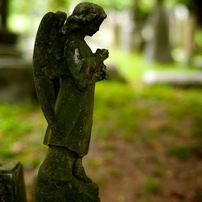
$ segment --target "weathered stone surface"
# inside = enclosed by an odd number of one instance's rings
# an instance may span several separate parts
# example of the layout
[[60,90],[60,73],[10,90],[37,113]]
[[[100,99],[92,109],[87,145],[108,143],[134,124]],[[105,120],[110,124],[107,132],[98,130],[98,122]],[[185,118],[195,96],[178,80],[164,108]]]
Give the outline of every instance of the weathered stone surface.
[[36,183],[35,195],[34,197],[36,202],[44,202],[48,201],[55,202],[99,202],[98,192],[99,191],[97,185],[90,180],[87,182],[80,179],[72,173],[72,167],[75,167],[75,163],[77,158],[74,152],[64,149],[57,147],[49,147],[47,155],[43,163],[40,167],[39,172]]
[[0,202],[26,202],[25,186],[24,183],[23,170],[22,166],[19,162],[5,161],[0,161]]
[[35,202],[44,202],[48,201],[55,202],[99,202],[98,192],[98,188],[86,174],[82,163],[82,159],[88,152],[91,135],[94,98],[94,91],[96,82],[106,79],[107,76],[104,62],[108,57],[108,50],[104,49],[97,49],[94,54],[85,41],[85,36],[93,36],[98,30],[103,21],[106,17],[104,10],[99,6],[94,3],[79,3],[75,8],[72,14],[68,18],[65,12],[48,13],[43,17],[38,30],[36,38],[33,57],[34,75],[35,86],[41,107],[48,123],[48,127],[45,135],[44,142],[49,148],[45,159],[39,170],[35,191]]
[[[35,200],[35,201],[40,202],[44,202],[48,201],[55,202],[98,202],[100,201],[98,195],[98,186],[94,183],[86,183],[77,179],[77,178],[73,177],[71,180],[67,181],[58,181],[54,179],[50,179],[42,175],[37,176],[39,177],[36,186],[36,190],[37,194]],[[49,186],[45,185],[49,184]]]

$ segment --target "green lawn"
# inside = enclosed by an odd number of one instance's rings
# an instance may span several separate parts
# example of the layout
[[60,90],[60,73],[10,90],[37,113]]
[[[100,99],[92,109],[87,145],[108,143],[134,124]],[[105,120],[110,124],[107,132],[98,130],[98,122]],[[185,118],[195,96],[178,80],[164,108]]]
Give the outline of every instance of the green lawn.
[[[177,136],[192,136],[198,139],[202,138],[202,129],[200,125],[202,122],[202,94],[200,89],[192,89],[186,90],[162,86],[154,87],[135,87],[128,84],[106,81],[98,83],[96,87],[95,100],[94,115],[93,136],[97,139],[107,140],[110,138],[118,138],[124,141],[143,141],[148,138],[158,137],[163,134]],[[45,151],[46,147],[42,145],[43,138],[46,126],[46,122],[39,106],[34,106],[30,103],[20,105],[0,103],[0,139],[1,145],[0,154],[2,158],[12,158],[21,159],[26,166],[30,167],[37,166],[41,160],[41,154]],[[186,127],[186,121],[190,124]]]

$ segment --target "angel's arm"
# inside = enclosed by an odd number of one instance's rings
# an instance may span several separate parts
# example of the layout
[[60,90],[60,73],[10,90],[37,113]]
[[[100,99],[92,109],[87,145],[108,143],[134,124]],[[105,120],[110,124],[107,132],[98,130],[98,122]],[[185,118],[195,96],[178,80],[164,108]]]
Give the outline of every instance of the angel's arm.
[[[108,56],[108,50],[104,57],[98,56],[98,55],[97,51],[94,55],[92,52],[91,56],[82,58],[79,48],[72,46],[67,44],[65,51],[65,52],[67,56],[66,58],[69,70],[70,70],[72,78],[77,86],[81,91],[85,91],[88,86],[95,83],[96,82],[102,80],[106,78],[106,68],[103,62]],[[102,51],[106,52],[106,49]]]

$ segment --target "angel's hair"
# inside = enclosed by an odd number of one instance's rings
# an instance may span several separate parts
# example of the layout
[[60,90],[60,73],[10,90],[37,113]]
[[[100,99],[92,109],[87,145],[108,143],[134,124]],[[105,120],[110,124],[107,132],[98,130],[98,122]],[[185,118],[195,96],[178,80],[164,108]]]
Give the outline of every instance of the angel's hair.
[[77,5],[74,9],[72,14],[68,17],[66,22],[63,28],[62,32],[65,33],[71,32],[76,29],[79,30],[84,26],[91,23],[91,22],[96,21],[102,22],[107,16],[102,7],[92,3],[85,2]]

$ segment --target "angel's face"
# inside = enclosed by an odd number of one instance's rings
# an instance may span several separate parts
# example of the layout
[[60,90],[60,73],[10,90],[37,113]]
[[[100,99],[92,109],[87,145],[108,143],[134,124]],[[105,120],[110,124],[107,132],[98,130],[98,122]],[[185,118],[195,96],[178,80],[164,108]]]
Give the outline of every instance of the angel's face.
[[100,21],[93,21],[86,26],[85,27],[84,29],[87,36],[93,36],[98,30],[99,32],[99,28],[102,23],[103,20],[98,20]]

